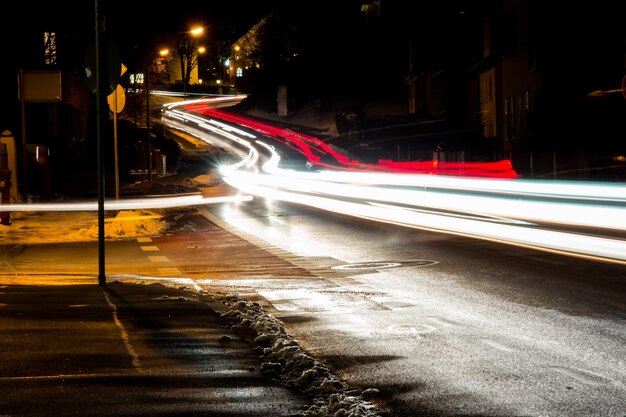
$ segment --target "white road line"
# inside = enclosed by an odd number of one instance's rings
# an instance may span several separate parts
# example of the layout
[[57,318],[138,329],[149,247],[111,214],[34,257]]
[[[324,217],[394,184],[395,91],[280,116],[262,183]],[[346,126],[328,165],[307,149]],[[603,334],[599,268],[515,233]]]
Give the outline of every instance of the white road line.
[[131,357],[133,366],[136,370],[141,371],[141,365],[139,361],[139,357],[130,343],[129,337],[127,332],[125,328],[119,319],[116,305],[112,302],[106,290],[102,290],[107,303],[110,307],[112,311],[114,321],[116,325],[120,330],[121,336],[127,351]]

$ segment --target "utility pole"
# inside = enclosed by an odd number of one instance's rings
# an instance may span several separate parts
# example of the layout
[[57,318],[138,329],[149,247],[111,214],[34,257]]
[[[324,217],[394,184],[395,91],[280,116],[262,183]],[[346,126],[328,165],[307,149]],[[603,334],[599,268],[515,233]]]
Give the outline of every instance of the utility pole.
[[146,65],[145,82],[146,100],[146,132],[147,136],[148,156],[148,181],[152,181],[152,148],[151,144],[150,123],[150,98],[149,75],[152,57],[152,51],[149,51],[147,60]]
[[98,261],[99,266],[98,271],[98,281],[100,286],[106,286],[105,261],[105,245],[104,238],[105,234],[104,219],[104,195],[105,191],[104,160],[104,156],[102,148],[103,121],[105,114],[108,118],[108,106],[106,100],[107,96],[106,89],[106,76],[103,74],[106,67],[106,52],[103,40],[103,23],[100,13],[98,0],[95,0],[95,32],[96,78],[97,82],[96,101],[97,151],[98,216]]

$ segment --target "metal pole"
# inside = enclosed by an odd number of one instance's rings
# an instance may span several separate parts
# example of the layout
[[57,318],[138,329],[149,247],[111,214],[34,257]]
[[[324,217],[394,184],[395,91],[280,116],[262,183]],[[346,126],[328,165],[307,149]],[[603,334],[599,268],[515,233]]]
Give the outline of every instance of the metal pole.
[[183,75],[183,101],[186,100],[186,78],[184,74]]
[[150,103],[149,80],[150,63],[152,55],[152,53],[150,50],[146,64],[145,86],[146,96],[146,130],[147,134],[148,156],[148,181],[152,181],[152,149],[151,145],[150,124]]
[[117,92],[118,91],[114,92],[115,96],[114,101],[115,99],[115,110],[113,113],[113,119],[114,141],[114,150],[115,172],[115,199],[119,201],[119,169],[118,146],[118,138],[117,115]]
[[99,0],[95,0],[95,26],[96,72],[97,87],[96,96],[96,112],[97,134],[97,172],[98,194],[98,256],[99,264],[98,281],[100,286],[106,286],[105,262],[104,227],[104,174],[102,142],[103,119],[105,114],[106,106],[105,81],[104,72],[106,57],[105,49],[103,43],[103,31],[98,1]]
[[28,177],[27,172],[27,160],[26,137],[26,118],[25,99],[24,95],[25,91],[24,82],[24,71],[20,69],[19,74],[19,88],[20,100],[21,122],[21,136],[22,158],[22,171],[21,175],[22,181],[22,189],[23,199],[28,199],[28,185],[27,181]]

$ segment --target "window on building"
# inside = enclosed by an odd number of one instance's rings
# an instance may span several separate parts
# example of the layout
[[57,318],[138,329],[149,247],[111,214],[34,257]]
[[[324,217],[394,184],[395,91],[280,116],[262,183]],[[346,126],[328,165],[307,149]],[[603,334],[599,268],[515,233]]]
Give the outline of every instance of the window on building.
[[57,62],[57,53],[56,36],[56,32],[44,32],[44,63],[47,65],[55,65]]
[[129,78],[130,84],[143,84],[144,82],[144,74],[142,73],[137,73],[133,74],[130,74]]
[[243,69],[240,67],[239,66],[236,70],[236,77],[242,77],[243,75]]

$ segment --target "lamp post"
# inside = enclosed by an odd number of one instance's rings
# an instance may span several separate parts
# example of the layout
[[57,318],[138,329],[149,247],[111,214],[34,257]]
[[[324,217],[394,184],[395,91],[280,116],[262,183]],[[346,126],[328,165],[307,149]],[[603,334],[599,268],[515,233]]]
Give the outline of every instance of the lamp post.
[[[148,152],[148,181],[152,181],[152,148],[151,144],[150,123],[150,95],[149,78],[150,68],[152,65],[154,56],[152,48],[148,55],[148,59],[146,60],[145,77],[144,79],[146,95],[146,129]],[[159,55],[163,57],[169,54],[169,49],[159,49]]]
[[202,46],[198,46],[197,51],[197,58],[196,56],[197,63],[196,68],[197,66],[198,82],[198,83],[202,83],[201,78],[200,58],[200,55],[204,55],[206,52],[206,47]]
[[150,98],[149,79],[149,75],[152,57],[152,52],[150,52],[146,64],[144,82],[146,97],[146,134],[148,150],[148,181],[152,181],[152,153],[151,146],[150,123]]

